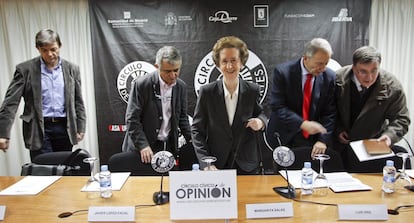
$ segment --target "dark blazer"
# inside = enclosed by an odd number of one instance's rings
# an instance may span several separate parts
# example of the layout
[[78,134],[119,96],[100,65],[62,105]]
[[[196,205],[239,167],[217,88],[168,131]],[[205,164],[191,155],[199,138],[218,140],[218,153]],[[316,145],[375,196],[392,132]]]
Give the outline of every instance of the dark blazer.
[[354,141],[364,139],[377,138],[385,134],[391,138],[392,144],[396,143],[407,133],[410,122],[409,112],[407,107],[405,94],[399,81],[390,73],[382,69],[379,72],[379,81],[373,87],[372,91],[357,118],[351,127],[350,121],[351,105],[351,94],[350,92],[352,80],[351,78],[353,74],[352,69],[352,65],[348,65],[337,71],[336,83],[337,85],[337,106],[338,110],[337,129],[338,133],[345,131],[348,133],[349,140]]
[[[0,138],[10,138],[10,131],[22,96],[25,102],[23,114],[19,117],[23,120],[23,135],[26,148],[33,150],[38,150],[42,147],[44,134],[44,127],[42,105],[40,57],[37,57],[17,65],[12,82],[10,84],[1,108],[0,109]],[[65,101],[65,108],[67,119],[68,134],[72,145],[77,144],[77,133],[85,133],[86,119],[84,103],[82,98],[81,89],[81,83],[79,67],[61,58],[64,81]]]
[[[278,146],[278,142],[275,136],[275,132],[279,133],[282,145],[289,145],[295,136],[301,132],[300,126],[303,122],[302,113],[303,94],[302,85],[302,75],[300,59],[297,60],[291,61],[279,65],[274,69],[273,78],[273,85],[270,98],[270,105],[272,110],[267,129],[267,139],[272,147]],[[336,112],[335,103],[335,72],[326,67],[326,71],[315,77],[312,93],[310,115],[310,120],[316,121],[320,123],[327,129],[327,133],[314,135],[309,138],[312,142],[321,141],[328,145],[332,143],[332,136],[334,129]]]
[[[157,71],[136,80],[132,86],[125,115],[127,130],[122,147],[124,151],[132,150],[139,151],[148,146],[152,148],[154,153],[159,151],[154,150],[153,146],[156,142],[163,118],[161,101],[159,98],[160,93],[159,74]],[[178,127],[180,129],[187,142],[189,142],[191,138],[191,133],[187,111],[187,91],[185,82],[178,78],[176,84],[172,90],[172,105],[171,128],[170,137],[173,141],[174,149],[177,150],[178,146]]]
[[250,128],[245,127],[248,119],[259,117],[265,124],[267,120],[263,112],[262,106],[259,103],[259,87],[255,84],[239,79],[239,93],[237,106],[232,126],[230,126],[226,109],[224,96],[223,81],[219,80],[213,82],[206,85],[201,88],[194,114],[192,129],[192,136],[194,148],[202,169],[207,165],[201,161],[204,156],[215,156],[218,160],[214,163],[218,169],[229,168],[228,161],[232,162],[234,153],[237,151],[237,157],[235,161],[242,170],[250,172],[258,167],[257,143],[254,131]]

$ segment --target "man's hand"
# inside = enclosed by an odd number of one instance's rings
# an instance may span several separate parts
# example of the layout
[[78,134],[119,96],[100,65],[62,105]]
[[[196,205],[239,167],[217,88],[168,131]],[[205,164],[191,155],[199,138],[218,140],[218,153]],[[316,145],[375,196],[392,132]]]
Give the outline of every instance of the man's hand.
[[385,141],[387,145],[387,146],[391,146],[391,138],[390,137],[386,135],[382,135],[381,137],[376,140],[381,141]]
[[247,123],[246,126],[246,128],[250,127],[251,129],[255,131],[259,131],[259,130],[263,129],[264,125],[263,121],[261,119],[257,118],[250,118]]
[[7,148],[8,150],[9,144],[9,139],[5,138],[0,138],[0,150],[3,150],[3,152],[6,152]]
[[323,134],[327,132],[327,130],[319,123],[315,121],[310,121],[306,120],[301,124],[300,128],[305,131],[309,133],[310,135],[314,135],[319,133]]
[[140,151],[141,157],[142,164],[143,163],[151,163],[152,157],[153,157],[153,153],[152,149],[148,146],[144,148]]
[[349,140],[348,135],[346,131],[341,132],[338,136],[338,139],[340,143],[345,144],[349,144],[350,141]]
[[77,133],[77,142],[78,142],[82,141],[84,137],[84,133]]
[[313,145],[313,146],[311,154],[311,157],[313,157],[317,154],[324,154],[326,151],[327,147],[325,143],[318,141]]

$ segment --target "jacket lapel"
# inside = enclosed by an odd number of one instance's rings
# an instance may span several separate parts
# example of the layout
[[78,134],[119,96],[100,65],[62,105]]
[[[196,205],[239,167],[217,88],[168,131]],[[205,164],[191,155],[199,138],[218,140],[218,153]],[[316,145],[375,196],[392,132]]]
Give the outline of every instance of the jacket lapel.
[[30,76],[31,77],[28,77],[31,82],[31,84],[33,92],[33,104],[35,107],[39,117],[40,121],[43,117],[42,105],[42,101],[41,76],[42,76],[40,66],[41,62],[40,61],[40,57],[38,57],[38,59],[32,65],[32,69],[31,67],[32,72],[29,72]]

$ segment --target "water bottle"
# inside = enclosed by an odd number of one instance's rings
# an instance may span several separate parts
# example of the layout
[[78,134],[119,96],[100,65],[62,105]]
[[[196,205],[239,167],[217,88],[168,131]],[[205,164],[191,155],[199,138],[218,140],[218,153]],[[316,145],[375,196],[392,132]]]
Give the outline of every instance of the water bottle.
[[396,168],[394,166],[394,161],[390,160],[388,160],[387,159],[386,164],[383,169],[383,181],[382,190],[386,193],[393,193],[394,191],[394,185],[396,172]]
[[111,174],[109,170],[108,169],[108,165],[102,165],[101,168],[100,175],[99,173],[100,190],[100,194],[102,198],[110,198],[112,195],[111,178]]
[[192,171],[200,171],[200,168],[198,163],[194,163],[192,166]]
[[301,194],[304,195],[309,195],[313,193],[313,171],[311,167],[311,163],[309,162],[304,162],[304,166],[301,172],[302,177],[301,180]]

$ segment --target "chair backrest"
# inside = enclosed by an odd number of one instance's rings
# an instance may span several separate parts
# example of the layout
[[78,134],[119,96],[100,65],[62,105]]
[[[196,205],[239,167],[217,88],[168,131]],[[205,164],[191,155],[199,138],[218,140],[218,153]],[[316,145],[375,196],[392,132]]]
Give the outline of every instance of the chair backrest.
[[126,151],[128,152],[123,152],[117,153],[111,156],[108,161],[108,166],[110,171],[113,172],[131,172],[132,177],[133,176],[152,176],[161,175],[153,170],[150,164],[143,164],[141,161],[140,157],[140,153],[136,151]]
[[74,151],[63,151],[46,153],[38,155],[34,158],[33,163],[37,164],[50,165],[67,165],[73,167],[79,167],[80,170],[72,171],[73,175],[82,176],[90,176],[90,167],[88,163],[83,162],[83,159],[91,157],[88,151],[83,149],[78,149]]

